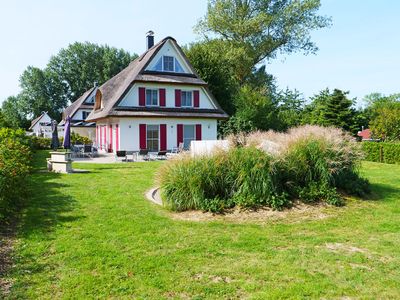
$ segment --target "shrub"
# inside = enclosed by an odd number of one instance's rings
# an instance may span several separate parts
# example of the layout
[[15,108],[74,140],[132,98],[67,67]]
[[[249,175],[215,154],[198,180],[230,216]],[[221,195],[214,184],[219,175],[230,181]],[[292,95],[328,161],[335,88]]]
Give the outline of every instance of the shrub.
[[51,148],[51,138],[38,137],[34,136],[32,138],[33,149],[38,150],[46,150]]
[[31,158],[30,138],[26,137],[24,132],[19,130],[6,130],[0,129],[0,221],[4,221],[15,211],[20,207],[26,197],[26,181],[30,170]]
[[247,136],[231,137],[233,141],[230,150],[226,152],[218,152],[212,156],[204,156],[192,158],[188,156],[166,163],[161,170],[159,178],[163,198],[167,206],[174,210],[202,209],[207,211],[218,212],[236,205],[245,208],[256,208],[262,206],[266,206],[278,209],[291,206],[294,200],[299,200],[306,203],[316,203],[321,201],[334,205],[343,205],[343,200],[338,190],[351,194],[362,196],[369,192],[369,183],[358,175],[358,166],[362,156],[359,145],[349,136],[340,130],[331,128],[322,128],[314,126],[306,126],[291,130],[287,134],[270,132],[265,133],[257,132]]

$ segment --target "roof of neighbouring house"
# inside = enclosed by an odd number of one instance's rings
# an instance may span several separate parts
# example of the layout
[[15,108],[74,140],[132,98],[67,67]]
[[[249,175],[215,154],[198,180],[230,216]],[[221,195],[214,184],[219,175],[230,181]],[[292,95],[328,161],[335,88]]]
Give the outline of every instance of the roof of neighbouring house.
[[370,129],[365,129],[363,130],[358,132],[357,135],[358,136],[363,138],[361,139],[367,140],[371,139],[371,133]]
[[42,112],[42,114],[38,117],[31,121],[31,127],[30,125],[29,130],[31,130],[42,118],[43,117],[48,114],[46,113],[48,112]]
[[[134,115],[130,109],[123,109],[116,107],[119,102],[129,91],[135,82],[150,82],[159,83],[182,84],[196,85],[204,87],[211,98],[217,109],[212,110],[212,115],[208,116],[203,112],[203,117],[221,118],[221,119],[229,117],[222,109],[207,88],[207,83],[201,79],[191,65],[186,56],[173,37],[166,37],[149,49],[143,54],[130,63],[126,68],[99,87],[103,104],[103,108],[91,112],[87,119],[88,121],[92,121],[110,116],[137,116],[138,110]],[[171,41],[186,62],[192,74],[179,74],[166,72],[161,74],[159,72],[145,71],[147,66],[162,47],[167,41]],[[140,108],[142,115],[151,116],[158,116],[161,112],[151,115],[151,112],[146,108]],[[187,112],[187,117],[194,113],[200,115],[200,111],[195,112]],[[169,112],[170,116],[173,112]]]

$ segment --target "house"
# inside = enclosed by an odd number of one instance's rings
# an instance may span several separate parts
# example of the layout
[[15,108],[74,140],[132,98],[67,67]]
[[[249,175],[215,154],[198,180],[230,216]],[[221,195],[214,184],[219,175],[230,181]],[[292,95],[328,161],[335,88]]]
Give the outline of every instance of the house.
[[34,135],[38,137],[40,136],[42,137],[51,138],[52,135],[51,124],[52,119],[51,118],[48,114],[47,112],[42,112],[42,114],[38,117],[33,120],[32,119],[31,125],[28,129],[33,132]]
[[95,141],[96,136],[95,133],[95,122],[86,122],[87,117],[93,109],[94,105],[95,95],[97,88],[97,83],[94,83],[94,86],[86,92],[69,106],[65,109],[62,115],[62,120],[59,125],[64,127],[67,116],[70,116],[71,120],[71,131],[83,136],[87,137],[93,141]]
[[358,131],[357,136],[358,136],[363,140],[371,140],[371,133],[370,129],[364,129],[360,131]]
[[85,122],[96,122],[96,141],[101,151],[114,152],[118,150],[137,151],[141,149],[147,149],[152,152],[174,149],[182,143],[185,148],[189,148],[191,140],[217,140],[217,120],[225,119],[229,116],[223,111],[207,87],[207,83],[202,80],[193,68],[175,39],[171,37],[166,37],[154,46],[154,34],[150,31],[147,36],[147,51],[128,65],[125,69],[96,89],[94,108]]

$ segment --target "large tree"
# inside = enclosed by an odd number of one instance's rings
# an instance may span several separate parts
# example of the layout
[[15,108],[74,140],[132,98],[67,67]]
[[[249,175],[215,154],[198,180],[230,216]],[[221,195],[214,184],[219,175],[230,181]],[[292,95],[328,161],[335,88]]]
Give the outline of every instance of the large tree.
[[317,14],[321,4],[319,0],[209,0],[206,16],[198,24],[195,30],[208,38],[217,37],[230,43],[230,55],[236,60],[236,75],[239,81],[244,82],[245,78],[251,73],[254,67],[266,59],[275,57],[278,52],[287,53],[302,51],[306,53],[314,52],[318,49],[311,39],[310,31],[328,26],[331,19]]
[[[89,88],[93,86],[94,82],[101,84],[115,75],[128,65],[138,55],[131,55],[126,51],[105,45],[99,45],[87,42],[83,43],[76,42],[63,49],[56,55],[51,58],[46,67],[42,69],[30,66],[24,71],[20,78],[21,93],[16,97],[10,97],[5,105],[4,114],[12,119],[12,127],[19,123],[18,119],[21,117],[31,119],[37,117],[43,111],[47,111],[52,118],[60,119],[62,110],[70,103],[74,101]],[[19,109],[13,113],[12,109]]]

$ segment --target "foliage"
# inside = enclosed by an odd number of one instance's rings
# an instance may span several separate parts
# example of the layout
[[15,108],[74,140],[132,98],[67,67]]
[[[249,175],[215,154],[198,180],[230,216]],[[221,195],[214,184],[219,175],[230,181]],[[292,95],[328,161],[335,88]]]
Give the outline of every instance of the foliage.
[[375,142],[362,142],[362,147],[365,153],[365,157],[368,161],[385,163],[392,164],[400,164],[400,143],[380,142],[379,143]]
[[91,43],[76,43],[69,45],[66,49],[61,49],[57,55],[51,57],[46,67],[42,69],[29,65],[20,77],[21,93],[15,97],[9,97],[3,105],[3,112],[7,120],[11,120],[11,127],[27,127],[27,119],[39,116],[43,111],[47,111],[50,116],[54,119],[59,120],[61,116],[61,112],[69,103],[74,101],[95,83],[102,84],[126,67],[137,55],[131,55],[127,52],[121,49],[117,49],[106,45],[99,45]]
[[14,212],[21,207],[21,205],[26,198],[26,182],[30,169],[31,157],[30,140],[27,138],[22,130],[13,130],[4,128],[0,130],[0,222],[6,221],[11,215]]
[[221,48],[225,48],[225,43],[220,40],[209,41],[193,43],[184,49],[187,56],[195,70],[204,81],[208,83],[208,86],[211,92],[221,106],[224,111],[230,115],[234,114],[235,110],[233,99],[238,89],[238,84],[234,78],[232,64],[229,57]]
[[327,88],[311,99],[311,103],[305,107],[303,122],[305,124],[312,124],[324,126],[335,126],[354,133],[358,130],[358,126],[355,126],[354,121],[355,110],[352,108],[354,101],[347,98],[346,95],[350,92],[344,92],[335,88],[332,93]]
[[50,138],[41,137],[33,136],[32,139],[33,149],[38,150],[43,150],[50,149],[51,147],[51,143],[52,139]]
[[87,144],[92,144],[92,142],[88,137],[82,136],[77,133],[73,132],[71,132],[71,136],[70,136],[72,145],[73,144],[84,144],[89,145]]
[[372,133],[375,137],[380,138],[386,141],[400,141],[400,101],[392,99],[387,98],[375,103],[371,106],[372,115],[372,119],[370,123],[370,128]]
[[19,128],[23,128],[27,129],[29,127],[29,123],[27,119],[27,116],[22,107],[22,95],[20,94],[16,96],[11,96],[4,100],[2,104],[1,110],[2,114],[3,126],[1,127],[8,127],[16,129]]
[[[289,130],[289,133],[261,132],[253,133],[244,138],[236,138],[236,140],[242,140],[242,144],[235,142],[238,147],[233,147],[227,152],[219,152],[211,156],[189,157],[167,163],[161,171],[159,177],[162,190],[166,205],[173,210],[201,209],[216,212],[234,206],[249,208],[256,208],[262,206],[268,206],[278,210],[289,206],[297,199],[306,203],[323,201],[329,204],[342,205],[343,201],[336,188],[362,197],[368,193],[368,183],[358,175],[358,164],[362,156],[358,144],[352,141],[351,137],[338,129],[307,126]],[[348,184],[353,184],[357,189]]]
[[281,130],[286,130],[293,127],[300,126],[305,102],[305,101],[302,95],[299,91],[295,90],[291,90],[287,89],[277,94],[278,110],[278,118],[281,125]]
[[235,57],[237,76],[240,82],[244,82],[244,78],[250,75],[253,68],[265,59],[275,57],[278,52],[287,53],[302,51],[306,53],[314,52],[318,49],[311,40],[310,34],[312,30],[323,28],[330,24],[330,19],[317,14],[320,4],[320,0],[305,0],[301,1],[281,0],[268,1],[260,0],[209,0],[206,16],[197,24],[196,31],[207,36],[215,36],[229,42]]

